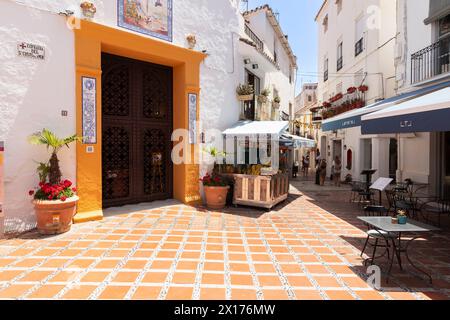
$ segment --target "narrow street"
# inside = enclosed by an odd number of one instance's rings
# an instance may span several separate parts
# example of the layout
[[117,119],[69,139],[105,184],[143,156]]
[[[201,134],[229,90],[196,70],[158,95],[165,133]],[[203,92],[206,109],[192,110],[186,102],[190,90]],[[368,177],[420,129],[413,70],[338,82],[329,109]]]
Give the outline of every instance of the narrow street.
[[[407,264],[403,272],[394,265],[393,276],[388,283],[382,274],[382,290],[372,289],[365,281],[368,276],[359,255],[365,239],[366,226],[356,218],[362,212],[357,204],[349,203],[349,186],[338,188],[328,185],[321,188],[300,177],[292,183],[289,201],[277,207],[270,213],[247,208],[228,208],[222,212],[211,212],[204,209],[185,206],[172,201],[109,209],[103,221],[74,225],[70,232],[54,237],[43,237],[32,231],[14,239],[0,240],[0,298],[5,299],[282,299],[314,300],[319,299],[427,299],[450,299],[450,238],[448,232],[436,233],[422,241],[415,242],[411,257],[424,269],[433,274],[433,286],[414,275]],[[376,260],[383,269],[388,261]]]

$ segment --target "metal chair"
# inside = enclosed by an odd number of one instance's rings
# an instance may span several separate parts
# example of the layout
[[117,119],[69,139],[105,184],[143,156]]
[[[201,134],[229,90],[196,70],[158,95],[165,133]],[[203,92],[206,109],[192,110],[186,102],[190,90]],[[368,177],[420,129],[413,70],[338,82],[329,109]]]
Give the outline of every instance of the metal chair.
[[[389,241],[398,237],[398,234],[372,228],[368,225],[367,237],[363,248],[360,256],[362,257],[366,249],[369,244],[373,247],[372,257],[366,261],[370,260],[372,265],[377,257],[375,255],[378,247],[385,248],[385,253],[379,257],[385,256],[383,255],[387,253],[388,259],[390,258],[390,243]],[[364,208],[364,212],[366,216],[388,216],[388,209],[383,206],[375,206],[371,205]],[[376,241],[374,243],[370,243],[371,238]],[[379,244],[379,242],[383,242],[386,244]]]
[[352,190],[351,188],[350,203],[355,202],[357,202],[356,201],[359,195],[359,193],[364,191],[364,185],[362,182],[358,181],[353,181],[352,183],[351,181]]
[[425,203],[420,207],[420,211],[425,218],[426,222],[429,223],[431,222],[430,217],[430,215],[436,215],[438,216],[438,220],[437,224],[440,228],[441,226],[441,215],[446,214],[450,214],[450,201],[448,198],[447,200],[439,199],[440,200],[429,201]]

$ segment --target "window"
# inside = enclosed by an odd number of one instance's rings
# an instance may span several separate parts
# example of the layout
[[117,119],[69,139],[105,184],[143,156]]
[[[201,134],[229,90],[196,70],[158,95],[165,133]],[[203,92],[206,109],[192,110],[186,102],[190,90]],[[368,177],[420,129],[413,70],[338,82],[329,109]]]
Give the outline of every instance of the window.
[[337,71],[341,70],[343,67],[343,41],[339,42],[337,49]]
[[325,58],[324,63],[324,81],[325,83],[328,79],[328,58]]
[[361,17],[356,20],[355,25],[355,57],[362,53],[364,49],[364,36],[366,21],[366,20],[363,14]]
[[447,15],[447,16],[439,20],[439,38],[446,37],[450,35],[450,15]]
[[339,14],[342,10],[342,0],[335,0],[335,2],[337,6],[337,13]]
[[322,24],[324,29],[324,33],[326,33],[328,29],[328,15],[326,15],[324,19]]
[[310,95],[307,96],[308,102],[312,102],[312,96]]

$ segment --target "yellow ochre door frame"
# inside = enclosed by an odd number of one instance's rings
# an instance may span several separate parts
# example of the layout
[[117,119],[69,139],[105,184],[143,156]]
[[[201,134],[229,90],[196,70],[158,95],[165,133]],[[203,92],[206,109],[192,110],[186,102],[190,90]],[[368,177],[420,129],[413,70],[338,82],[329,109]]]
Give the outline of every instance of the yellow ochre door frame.
[[[145,36],[83,20],[79,29],[74,30],[75,40],[76,85],[77,134],[82,137],[82,77],[90,77],[96,79],[96,131],[97,137],[96,144],[89,145],[77,143],[77,182],[79,201],[77,214],[74,218],[75,223],[102,219],[103,215],[102,204],[102,134],[101,73],[101,56],[102,52],[172,67],[173,71],[173,129],[187,129],[189,120],[188,103],[188,93],[196,93],[199,97],[200,89],[200,65],[204,58],[204,54]],[[174,165],[173,174],[176,179],[173,184],[173,194],[175,199],[187,204],[192,204],[200,202],[200,196],[198,179],[199,175],[199,166],[195,164]],[[199,106],[197,106],[197,120],[199,115]],[[194,146],[192,146],[191,155],[194,151]]]

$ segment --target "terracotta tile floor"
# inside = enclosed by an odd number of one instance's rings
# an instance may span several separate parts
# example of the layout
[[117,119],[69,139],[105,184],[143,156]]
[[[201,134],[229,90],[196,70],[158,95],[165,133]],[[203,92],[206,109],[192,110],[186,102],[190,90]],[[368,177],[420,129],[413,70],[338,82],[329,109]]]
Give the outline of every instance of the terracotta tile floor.
[[[410,254],[421,267],[432,273],[434,279],[433,286],[415,276],[407,264],[403,273],[394,265],[393,276],[388,283],[382,275],[382,288],[376,291],[366,283],[368,275],[359,255],[365,239],[365,226],[355,218],[362,213],[357,205],[348,203],[349,193],[344,190],[305,191],[301,193],[294,188],[289,201],[269,212],[245,208],[229,208],[219,213],[172,203],[164,203],[159,207],[147,208],[143,206],[116,208],[108,211],[104,221],[75,225],[69,233],[53,237],[42,237],[33,232],[14,239],[0,240],[0,299],[299,299],[303,300],[320,299],[450,299],[450,233],[444,232],[427,236],[424,240],[415,242]],[[379,260],[380,267],[387,261]]]

